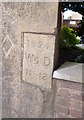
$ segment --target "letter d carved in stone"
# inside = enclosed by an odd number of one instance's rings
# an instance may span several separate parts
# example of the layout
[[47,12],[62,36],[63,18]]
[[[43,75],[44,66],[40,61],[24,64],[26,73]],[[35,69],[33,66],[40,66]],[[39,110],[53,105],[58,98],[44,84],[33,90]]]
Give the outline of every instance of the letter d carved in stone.
[[49,57],[44,57],[44,66],[48,66],[50,64],[50,60]]

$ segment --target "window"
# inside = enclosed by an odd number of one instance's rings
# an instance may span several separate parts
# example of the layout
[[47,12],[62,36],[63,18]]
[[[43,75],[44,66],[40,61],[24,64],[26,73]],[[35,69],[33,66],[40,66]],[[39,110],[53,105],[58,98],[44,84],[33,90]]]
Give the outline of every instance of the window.
[[70,21],[70,24],[75,25],[76,23],[76,21]]

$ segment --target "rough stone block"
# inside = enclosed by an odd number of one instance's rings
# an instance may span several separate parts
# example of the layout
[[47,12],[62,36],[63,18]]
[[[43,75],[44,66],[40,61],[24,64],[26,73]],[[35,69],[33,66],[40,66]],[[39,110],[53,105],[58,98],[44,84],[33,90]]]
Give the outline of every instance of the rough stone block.
[[77,83],[73,82],[71,82],[63,80],[57,80],[57,91],[55,105],[55,109],[57,112],[56,111],[57,118],[66,118],[67,115],[67,118],[82,118],[84,114],[83,111],[84,111],[83,108],[84,104],[83,106],[83,98],[82,94],[83,96],[82,88],[82,84]]
[[64,115],[68,115],[68,108],[64,106],[62,106],[58,104],[56,104],[55,109],[56,114],[61,113],[59,112],[66,114]]
[[37,86],[40,86],[46,88],[51,88],[52,75],[53,67],[54,50],[55,42],[55,36],[51,35],[44,35],[38,34],[24,33],[23,38],[24,42],[22,43],[24,43],[23,48],[23,59],[22,64],[23,68],[22,73],[22,81],[24,81],[28,83],[33,84]]
[[68,107],[70,106],[70,98],[63,97],[59,96],[57,96],[56,99],[56,104],[57,104]]
[[83,95],[82,91],[74,90],[72,88],[71,92],[71,96],[73,99],[82,101],[83,100],[82,97],[83,99]]
[[[16,84],[18,83],[13,83],[6,89],[6,93],[3,94],[3,99],[2,114],[3,118],[36,118],[41,116],[42,109],[43,103],[43,94],[39,88],[37,87],[35,87],[31,85],[20,83]],[[11,91],[12,89],[12,93]],[[7,82],[6,83],[7,85]]]
[[79,101],[75,99],[71,99],[70,102],[70,108],[74,108],[75,109],[83,111],[82,110],[82,101]]
[[70,111],[69,111],[71,116],[75,118],[82,118],[82,111],[74,109],[70,109]]
[[59,88],[57,92],[57,96],[67,97],[71,97],[70,89],[68,88]]
[[[56,118],[60,118],[58,119],[62,120],[60,119],[64,120],[65,120],[65,118],[67,119],[72,117],[63,113],[59,112],[56,116]],[[63,118],[64,118],[64,119],[63,119]]]
[[[3,77],[3,113],[3,117],[7,117],[7,118],[11,117],[26,118],[36,118],[40,117],[42,111],[43,105],[43,95],[40,88],[39,87],[35,87],[34,85],[49,88],[51,87],[51,81],[53,64],[54,48],[55,40],[55,36],[48,34],[52,34],[56,31],[54,31],[57,26],[57,25],[58,3],[50,2],[3,2],[2,5],[2,37],[3,57],[3,69],[2,73]],[[23,55],[23,74],[22,72],[21,59],[22,61],[21,46],[21,41],[22,33],[25,33],[24,36],[24,45],[23,43],[24,48]],[[25,31],[26,32],[39,32],[42,34],[40,35],[31,34],[26,35]],[[24,79],[22,79],[26,82],[24,83],[21,82],[22,77],[22,73]],[[29,70],[28,72],[28,68],[32,72],[32,76],[27,76],[31,74]],[[28,39],[25,37],[29,37],[29,41],[30,46],[28,46]],[[24,84],[27,82],[28,83],[34,84],[32,85],[28,84]],[[28,60],[25,59],[26,56]],[[42,79],[39,79],[39,75],[40,77]],[[26,77],[26,73],[27,71],[27,75]],[[7,105],[5,104],[9,102]]]

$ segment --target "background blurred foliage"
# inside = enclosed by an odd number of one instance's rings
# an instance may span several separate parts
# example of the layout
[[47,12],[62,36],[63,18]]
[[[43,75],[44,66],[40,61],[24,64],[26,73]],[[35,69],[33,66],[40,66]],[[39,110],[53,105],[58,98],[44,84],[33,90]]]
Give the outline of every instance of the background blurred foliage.
[[60,43],[62,46],[69,47],[75,46],[75,45],[80,43],[80,40],[76,38],[76,34],[75,34],[73,29],[66,26],[64,26],[61,28],[60,37]]

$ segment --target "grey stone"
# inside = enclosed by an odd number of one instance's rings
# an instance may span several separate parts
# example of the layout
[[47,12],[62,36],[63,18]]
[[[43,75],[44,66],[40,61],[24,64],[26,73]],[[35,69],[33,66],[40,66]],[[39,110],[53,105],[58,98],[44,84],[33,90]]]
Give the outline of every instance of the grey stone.
[[53,67],[53,58],[54,50],[55,40],[55,36],[49,35],[32,34],[28,33],[24,33],[24,43],[23,41],[24,45],[23,58],[23,64],[22,62],[23,67],[23,71],[22,69],[23,74],[21,75],[23,75],[22,80],[28,83],[32,84],[46,88],[51,88],[52,75]]
[[[10,85],[9,86],[3,86],[3,88],[5,87],[5,90],[7,91],[3,91],[2,102],[3,102],[2,109],[2,116],[5,117],[16,118],[14,117],[21,118],[33,118],[31,117],[35,118],[40,117],[42,111],[43,101],[43,94],[39,88],[37,87],[36,87],[26,84],[14,82],[14,84],[12,81],[11,85],[9,82],[6,82],[6,85]],[[8,112],[5,111],[8,110]]]
[[[45,3],[41,2],[40,3],[36,2],[29,2],[25,3],[17,2],[16,3],[12,2],[7,2],[2,4],[2,38],[3,52],[2,61],[3,59],[2,68],[2,75],[3,79],[2,84],[3,84],[2,107],[2,116],[6,118],[40,118],[43,110],[44,99],[42,90],[41,89],[47,88],[51,88],[51,80],[52,75],[51,75],[53,67],[54,48],[55,42],[55,36],[53,36],[54,30],[57,26],[58,3],[49,2],[51,3],[43,2]],[[31,42],[35,41],[36,46],[37,47],[33,48],[33,43],[29,48],[25,47],[23,52],[25,53],[26,49],[29,54],[34,54],[36,58],[37,54],[40,58],[40,59],[44,59],[45,57],[45,60],[40,63],[40,64],[35,67],[34,63],[38,63],[38,61],[35,57],[33,62],[32,60],[29,66],[27,65],[28,63],[24,60],[24,56],[22,59],[22,47],[26,42],[25,36],[23,37],[23,33],[25,33],[26,36],[26,32],[36,32],[36,36],[34,33],[33,36],[28,33],[27,36],[29,36],[30,43],[31,45]],[[35,79],[34,75],[32,75],[33,79],[27,78],[29,76],[25,76],[25,71],[27,67],[31,68],[30,67],[38,74],[40,72],[44,73],[44,72],[48,74],[48,78],[45,80],[37,79],[38,76],[36,74]],[[44,47],[40,50],[38,50],[39,47]],[[46,50],[47,45],[49,46],[48,50]],[[24,37],[24,43],[23,45],[22,37],[23,39]],[[41,78],[46,77],[45,74]],[[37,35],[37,32],[38,34],[38,32],[42,34]],[[39,36],[39,38],[37,41],[37,36]],[[4,40],[8,40],[5,42],[4,44]],[[40,42],[40,46],[38,46],[40,41],[42,44]],[[47,59],[48,56],[50,60]],[[10,45],[7,43],[10,42]],[[22,61],[23,59],[23,63],[22,65]],[[42,65],[45,64],[45,66]],[[22,76],[23,73],[23,78]]]

